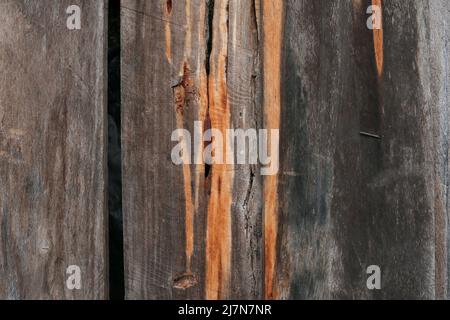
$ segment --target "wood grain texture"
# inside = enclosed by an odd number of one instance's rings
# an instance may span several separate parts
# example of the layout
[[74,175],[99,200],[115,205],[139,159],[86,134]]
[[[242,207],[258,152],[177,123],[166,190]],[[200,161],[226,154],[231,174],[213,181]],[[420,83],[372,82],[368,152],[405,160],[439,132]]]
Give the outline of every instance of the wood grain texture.
[[[164,1],[122,1],[123,77],[124,212],[127,297],[131,299],[142,298],[262,298],[262,181],[256,166],[206,165],[196,157],[193,165],[175,166],[169,157],[174,146],[170,138],[175,129],[186,129],[194,135],[194,121],[199,121],[201,133],[211,129],[219,131],[225,136],[226,130],[233,128],[254,128],[262,125],[261,96],[258,92],[259,62],[257,12],[254,2],[232,0],[208,1],[192,0],[170,2]],[[201,151],[200,157],[206,145],[201,141],[192,141]]]
[[[231,128],[250,129],[262,129],[264,125],[264,118],[262,86],[262,43],[261,2],[257,1],[229,1],[229,26],[227,79],[228,99],[231,111]],[[231,291],[228,297],[235,299],[263,299],[264,275],[263,206],[262,198],[263,194],[263,178],[260,173],[262,167],[258,164],[234,165],[234,180],[232,194],[231,227],[232,228]]]
[[[356,0],[297,0],[275,1],[203,0],[154,1],[122,0],[123,77],[123,129],[125,249],[127,297],[131,299],[173,298],[178,299],[349,299],[410,298],[421,299],[448,298],[448,129],[449,112],[448,31],[450,5],[446,1]],[[262,177],[258,165],[173,165],[170,156],[173,146],[169,138],[175,129],[186,129],[193,135],[195,121],[199,121],[203,132],[211,128],[223,132],[229,128],[280,129],[280,170],[276,176]],[[366,269],[371,265],[379,265],[382,271],[382,291],[368,291]],[[382,9],[382,29],[367,29],[367,8],[374,3]],[[204,150],[204,143],[196,139],[195,144]]]
[[[375,36],[364,26],[368,16],[364,13],[372,1],[287,1],[284,42],[281,156],[281,172],[296,172],[295,176],[284,175],[280,178],[276,284],[281,298],[315,299],[319,298],[348,299],[423,299],[446,298],[448,285],[448,268],[447,233],[448,211],[446,199],[448,158],[447,132],[448,123],[448,56],[446,24],[449,18],[449,5],[443,2],[409,1],[382,1],[383,17],[383,37]],[[366,267],[377,264],[382,269],[382,291],[368,291],[366,285]],[[382,139],[374,139],[358,134],[362,131],[380,135]]]
[[[107,270],[106,239],[107,225],[105,196],[106,168],[106,119],[105,86],[106,74],[105,1],[89,1],[85,0],[61,1],[46,0],[38,1],[2,1],[0,3],[0,91],[0,299],[107,299]],[[66,28],[66,9],[73,4],[80,5],[82,12],[82,30],[71,31]],[[66,269],[71,265],[78,265],[81,269],[82,290],[69,291],[66,286]]]
[[208,103],[208,80],[206,72],[207,36],[206,32],[208,8],[204,1],[173,1],[169,11],[168,1],[146,1],[122,0],[122,89],[123,195],[126,296],[130,299],[204,298],[205,267],[204,263],[205,249],[207,195],[205,185],[205,167],[200,165],[175,166],[171,160],[171,135],[174,130],[185,128],[193,133],[194,120],[205,122]]
[[[283,34],[284,8],[284,4],[280,1],[263,0],[261,5],[263,30],[263,78],[264,128],[269,129],[280,129],[281,105],[282,86],[281,71]],[[265,299],[278,299],[278,292],[274,284],[275,272],[275,268],[277,257],[276,247],[278,234],[278,199],[279,174],[265,177],[264,182],[264,216],[265,272]]]

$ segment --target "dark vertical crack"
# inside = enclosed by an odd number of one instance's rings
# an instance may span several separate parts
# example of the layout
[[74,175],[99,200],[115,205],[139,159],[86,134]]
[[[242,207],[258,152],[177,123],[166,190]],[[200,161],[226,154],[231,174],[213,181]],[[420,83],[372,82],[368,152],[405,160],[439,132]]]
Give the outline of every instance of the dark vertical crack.
[[260,33],[259,24],[260,26],[259,19],[259,14],[258,10],[259,10],[258,6],[256,2],[258,0],[252,0],[251,4],[252,8],[252,12],[253,24],[256,31],[256,40],[257,46],[259,46],[260,38]]
[[[250,176],[249,179],[249,183],[246,195],[242,205],[244,209],[248,210],[248,206],[252,195],[255,177],[255,174],[253,168],[251,168]],[[248,217],[246,217],[247,222],[248,224]]]
[[[206,115],[205,123],[204,128],[205,131],[211,129],[211,123],[209,109],[209,82],[211,67],[211,56],[213,44],[213,26],[214,8],[215,0],[207,0],[207,8],[206,31],[207,46],[206,47],[206,66],[205,66],[208,82],[208,109]],[[211,172],[211,165],[205,163],[205,177],[208,178]]]
[[207,7],[208,13],[207,11],[206,28],[206,35],[207,43],[206,50],[207,48],[206,57],[206,71],[208,78],[210,74],[210,60],[213,44],[213,24],[214,8],[214,4],[215,0],[207,0]]
[[109,0],[108,39],[108,174],[109,178],[108,189],[109,225],[109,277],[110,299],[115,300],[123,300],[125,296],[124,279],[123,229],[122,206],[122,187],[121,164],[121,86],[120,51],[121,51],[120,26],[120,0]]
[[[255,44],[256,51],[253,60],[253,70],[251,80],[252,104],[254,120],[254,128],[259,129],[259,122],[260,111],[258,108],[259,103],[257,97],[260,92],[258,92],[258,85],[260,81],[259,75],[260,65],[259,57],[260,59],[260,22],[259,18],[260,16],[259,7],[256,0],[252,0],[251,5],[251,11],[253,24],[253,28],[255,33]],[[251,264],[252,293],[255,297],[259,295],[258,284],[258,262],[254,254],[250,254]],[[257,167],[251,166],[250,179],[248,192],[245,201],[246,210],[249,211],[248,206],[256,183],[256,173]],[[258,244],[253,236],[249,236],[251,250],[255,253],[258,249]],[[265,220],[261,220],[262,223]],[[255,233],[255,230],[251,231]]]
[[173,7],[173,3],[172,0],[167,0],[166,5],[166,10],[168,15],[170,15],[172,12]]

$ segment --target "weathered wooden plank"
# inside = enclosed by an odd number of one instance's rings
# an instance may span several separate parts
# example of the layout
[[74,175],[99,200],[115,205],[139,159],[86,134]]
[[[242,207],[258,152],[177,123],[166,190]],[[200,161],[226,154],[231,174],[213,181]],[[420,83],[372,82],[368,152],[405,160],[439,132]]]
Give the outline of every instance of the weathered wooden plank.
[[[237,166],[226,164],[205,165],[204,161],[193,156],[198,164],[177,166],[171,161],[171,151],[175,144],[170,140],[173,130],[186,129],[194,136],[194,122],[198,121],[201,134],[210,129],[217,130],[225,136],[226,130],[236,127],[244,129],[254,128],[262,116],[257,102],[258,35],[255,3],[232,0],[208,1],[122,1],[123,75],[123,148],[126,285],[128,298],[262,298],[262,185],[257,167],[248,165]],[[193,141],[193,147],[200,147],[200,158],[205,147],[204,141]]]
[[[229,22],[228,57],[227,78],[228,96],[231,112],[231,128],[239,128],[243,130],[258,130],[263,128],[262,87],[261,58],[261,40],[260,5],[259,1],[243,1],[235,0],[229,2],[229,9],[228,18]],[[231,291],[228,297],[235,299],[259,299],[263,298],[264,277],[263,273],[264,269],[263,259],[264,255],[263,230],[263,204],[262,200],[263,186],[263,181],[260,164],[252,164],[248,163],[244,165],[236,165],[234,169],[234,183],[233,181],[231,219],[232,227],[232,250]]]
[[[445,298],[448,292],[447,245],[448,206],[447,201],[448,175],[448,49],[445,44],[448,40],[449,3],[442,1],[392,1],[286,1],[283,40],[280,167],[278,201],[275,212],[278,227],[276,236],[266,234],[266,241],[276,239],[272,254],[276,259],[273,275],[266,275],[274,286],[265,288],[268,298],[384,298]],[[382,5],[383,30],[371,31],[366,28],[366,8],[372,4]],[[382,273],[382,290],[369,291],[366,286],[366,268],[371,265],[380,265]],[[361,131],[379,135],[381,139],[360,135]]]
[[431,190],[434,194],[435,252],[435,298],[440,299],[450,299],[450,293],[449,288],[450,282],[450,248],[449,227],[450,211],[448,194],[449,188],[449,142],[450,128],[449,124],[450,78],[450,52],[448,46],[450,39],[450,33],[448,27],[450,20],[450,5],[445,1],[429,2],[429,7],[425,7],[425,13],[432,17],[425,30],[429,31],[430,37],[426,37],[427,49],[426,54],[422,57],[422,61],[429,57],[429,67],[426,71],[426,78],[428,89],[426,100],[430,103],[428,108],[431,112],[431,136],[429,141],[435,152],[429,151],[427,155],[434,164],[434,180],[431,184]]
[[203,297],[204,286],[205,218],[206,198],[204,166],[191,165],[175,166],[171,160],[171,135],[174,130],[186,128],[190,130],[194,127],[194,119],[206,119],[207,98],[206,54],[207,50],[205,28],[207,9],[205,1],[148,1],[122,0],[122,90],[123,194],[125,275],[126,296],[130,299],[157,299]]
[[[72,0],[12,1],[1,0],[0,8],[0,107],[0,299],[105,299],[107,295],[107,271],[106,238],[107,225],[105,196],[106,168],[106,119],[105,86],[106,48],[105,1]],[[66,10],[71,4],[81,7],[81,30],[69,30],[66,23],[68,16]],[[81,271],[81,290],[69,290],[66,285],[67,267],[77,265]]]

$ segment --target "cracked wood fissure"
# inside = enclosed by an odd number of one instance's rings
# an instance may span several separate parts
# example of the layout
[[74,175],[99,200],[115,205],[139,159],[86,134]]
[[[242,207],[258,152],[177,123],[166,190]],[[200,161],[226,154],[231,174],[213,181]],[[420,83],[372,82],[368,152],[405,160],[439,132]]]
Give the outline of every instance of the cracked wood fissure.
[[[107,131],[106,108],[106,23],[107,1],[70,0],[59,1],[53,0],[29,1],[0,1],[0,127],[0,299],[104,299],[108,297],[106,191],[106,135]],[[71,31],[66,28],[67,8],[71,5],[78,5],[82,11],[82,30]],[[79,266],[81,273],[81,290],[68,290],[66,269],[73,265]]]
[[[450,23],[450,5],[447,1],[315,0],[178,0],[166,1],[122,0],[123,175],[126,282],[127,298],[134,299],[262,299],[443,298],[448,296],[448,83],[448,33],[442,32]],[[205,143],[194,137],[194,121],[200,121],[200,131],[215,129],[223,133],[228,128],[280,128],[280,170],[277,176],[260,177],[260,165],[203,165],[198,153],[193,165],[175,166],[169,158],[173,147],[169,137],[175,129],[186,129],[192,134],[192,146],[204,151]],[[378,264],[382,271],[382,291],[368,291],[366,268]],[[383,26],[382,30],[369,30],[367,9],[371,4],[382,7]],[[374,134],[381,139],[368,139],[359,132]]]

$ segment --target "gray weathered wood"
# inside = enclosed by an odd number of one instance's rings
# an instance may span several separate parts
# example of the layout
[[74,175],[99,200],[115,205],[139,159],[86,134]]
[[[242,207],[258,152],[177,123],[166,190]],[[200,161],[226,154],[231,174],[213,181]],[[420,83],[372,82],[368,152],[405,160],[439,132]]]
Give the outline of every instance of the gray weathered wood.
[[123,0],[122,4],[123,144],[123,155],[126,286],[128,298],[262,298],[262,206],[261,202],[262,182],[257,169],[250,166],[231,167],[224,165],[214,165],[210,168],[204,165],[175,166],[170,159],[171,151],[175,144],[171,142],[171,133],[177,129],[188,129],[193,135],[194,121],[201,121],[203,132],[212,127],[222,131],[233,127],[254,128],[262,116],[258,99],[258,38],[256,9],[253,1],[147,1]]
[[[450,5],[445,1],[383,1],[383,34],[376,30],[375,35],[364,26],[368,16],[365,11],[372,1],[286,1],[284,42],[281,159],[281,172],[296,172],[294,176],[280,176],[277,255],[274,296],[278,298],[374,298],[421,299],[446,298],[448,285],[447,267],[448,183],[448,59],[448,28]],[[368,291],[366,285],[366,267],[377,264],[382,269],[382,290]],[[380,140],[360,135],[361,131],[381,135]]]
[[122,111],[123,179],[124,243],[126,296],[130,299],[158,299],[202,297],[203,285],[198,279],[204,279],[204,252],[206,195],[203,188],[205,177],[204,169],[193,166],[178,167],[172,164],[170,156],[172,147],[171,136],[173,130],[184,127],[193,128],[193,120],[201,116],[205,117],[205,99],[206,77],[205,62],[207,50],[204,31],[207,9],[204,1],[147,1],[123,0],[122,5]]
[[[0,299],[107,299],[107,272],[106,239],[107,225],[105,196],[106,168],[106,105],[105,101],[106,59],[106,30],[105,1],[69,0],[14,1],[0,0],[0,239]],[[66,270],[71,264],[81,267],[82,290],[69,291],[66,286]],[[82,11],[82,29],[70,31],[66,28],[67,10],[70,5],[79,5]]]

